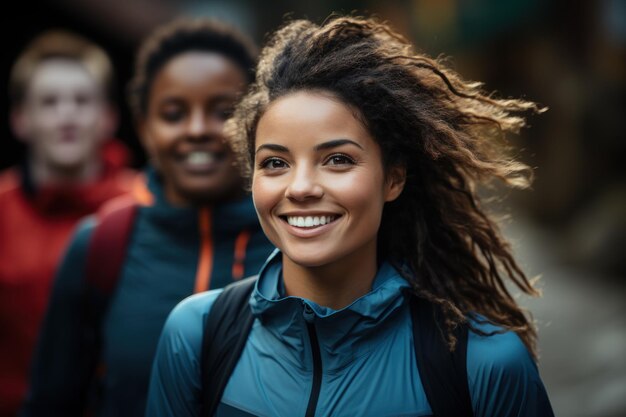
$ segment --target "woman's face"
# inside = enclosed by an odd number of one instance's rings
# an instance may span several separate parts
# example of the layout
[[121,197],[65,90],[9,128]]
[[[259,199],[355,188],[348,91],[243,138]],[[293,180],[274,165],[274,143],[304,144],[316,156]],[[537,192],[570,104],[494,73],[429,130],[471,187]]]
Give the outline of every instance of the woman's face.
[[166,198],[173,204],[184,205],[230,198],[241,192],[241,178],[234,164],[234,154],[223,138],[223,124],[230,115],[234,104],[246,85],[246,79],[242,70],[234,63],[220,54],[207,52],[187,52],[171,58],[155,75],[150,91],[146,115],[141,124],[141,135],[155,168],[162,174]]
[[285,96],[270,104],[257,126],[255,149],[255,163],[252,187],[255,206],[265,233],[290,261],[305,267],[317,267],[350,260],[356,262],[376,255],[376,238],[380,223],[384,203],[395,199],[402,191],[402,181],[387,180],[383,168],[380,148],[363,125],[355,117],[353,109],[327,94],[301,91]]

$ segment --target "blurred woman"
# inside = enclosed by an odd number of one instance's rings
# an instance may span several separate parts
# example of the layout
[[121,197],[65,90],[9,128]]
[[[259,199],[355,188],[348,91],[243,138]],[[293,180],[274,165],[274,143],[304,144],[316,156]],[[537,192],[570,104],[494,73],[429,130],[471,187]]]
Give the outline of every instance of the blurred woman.
[[[383,23],[352,18],[336,18],[319,27],[307,21],[294,21],[276,33],[262,53],[255,84],[237,109],[230,128],[244,165],[251,172],[253,199],[264,231],[279,250],[265,264],[256,282],[249,280],[250,302],[244,305],[253,321],[231,374],[226,376],[223,393],[206,374],[207,347],[202,348],[203,332],[222,310],[220,300],[242,284],[192,297],[174,309],[165,327],[156,356],[147,409],[147,416],[219,416],[551,416],[551,408],[536,366],[536,330],[505,287],[507,279],[528,295],[536,292],[517,264],[493,220],[481,208],[475,185],[497,178],[512,186],[528,186],[528,167],[507,157],[501,136],[525,125],[516,112],[539,109],[532,103],[516,100],[498,100],[482,93],[476,83],[468,83],[438,62],[415,52],[407,41]],[[203,334],[209,352],[226,342]],[[206,399],[217,394],[221,401],[213,409]],[[439,364],[450,365],[451,372],[443,374]]]
[[[129,96],[141,138],[152,164],[146,173],[146,183],[137,183],[134,202],[114,202],[98,218],[85,221],[77,231],[58,274],[51,303],[42,334],[32,378],[32,389],[25,415],[81,415],[87,408],[99,416],[143,416],[151,363],[162,326],[170,310],[181,300],[191,294],[222,286],[258,270],[272,248],[258,224],[251,198],[244,192],[242,179],[234,164],[235,158],[222,133],[225,120],[231,115],[234,104],[253,77],[255,51],[250,42],[234,29],[213,22],[181,20],[160,28],[144,42],[139,53]],[[99,229],[117,235],[105,245],[98,239]],[[125,249],[122,257],[111,255],[122,245]],[[121,265],[111,268],[119,257]]]

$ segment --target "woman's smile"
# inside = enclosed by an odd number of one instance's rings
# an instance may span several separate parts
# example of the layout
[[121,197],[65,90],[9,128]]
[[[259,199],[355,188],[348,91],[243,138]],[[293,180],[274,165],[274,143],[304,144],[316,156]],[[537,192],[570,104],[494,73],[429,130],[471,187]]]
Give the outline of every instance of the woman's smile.
[[200,175],[207,175],[217,171],[227,158],[227,152],[217,152],[209,150],[196,150],[179,155],[178,161],[182,168],[188,172],[191,175],[195,174]]
[[288,232],[297,237],[304,238],[314,238],[328,232],[334,227],[336,226],[342,215],[332,214],[302,214],[300,215],[289,215],[279,216],[286,228]]
[[333,215],[324,216],[324,215],[319,216],[315,215],[308,215],[306,216],[287,216],[285,217],[289,225],[299,228],[315,228],[328,224],[336,220],[337,216]]

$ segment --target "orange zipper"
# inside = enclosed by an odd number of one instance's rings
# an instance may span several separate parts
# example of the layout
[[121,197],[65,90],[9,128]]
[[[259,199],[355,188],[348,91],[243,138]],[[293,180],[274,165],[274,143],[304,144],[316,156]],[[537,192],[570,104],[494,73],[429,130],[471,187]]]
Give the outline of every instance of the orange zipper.
[[244,272],[244,264],[247,246],[250,239],[251,233],[247,230],[243,230],[245,231],[240,232],[235,241],[234,257],[232,269],[232,276],[233,280],[238,280],[243,278]]
[[210,288],[210,280],[213,264],[213,243],[211,237],[211,209],[204,207],[199,210],[199,221],[201,242],[200,253],[196,275],[194,293],[205,291]]

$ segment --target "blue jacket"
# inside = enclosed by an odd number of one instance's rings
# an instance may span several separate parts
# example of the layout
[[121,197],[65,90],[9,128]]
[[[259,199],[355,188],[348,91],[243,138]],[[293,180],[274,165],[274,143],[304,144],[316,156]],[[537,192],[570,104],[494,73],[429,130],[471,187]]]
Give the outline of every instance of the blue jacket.
[[[371,291],[343,309],[336,311],[297,297],[284,297],[281,256],[278,250],[264,266],[250,300],[255,321],[243,353],[228,383],[215,417],[273,416],[304,416],[312,393],[313,370],[312,349],[319,348],[321,356],[322,380],[315,416],[430,416],[432,412],[425,395],[415,359],[410,313],[401,290],[410,285],[388,264],[383,264],[377,274]],[[471,332],[468,339],[467,368],[472,406],[477,417],[530,417],[553,416],[552,411],[535,363],[518,336],[512,332],[483,336]],[[146,417],[176,416],[180,417],[199,416],[201,387],[199,364],[201,356],[202,331],[213,302],[221,291],[217,290],[190,297],[175,308],[168,319],[161,338],[154,364]],[[318,346],[312,346],[306,323],[312,323],[318,339]],[[498,330],[493,325],[475,324],[486,331]]]
[[[139,206],[120,277],[103,324],[103,340],[99,378],[102,386],[95,409],[97,416],[136,417],[144,414],[150,371],[159,336],[168,314],[177,303],[195,292],[221,287],[243,276],[256,274],[273,248],[262,232],[251,199],[246,197],[239,201],[201,209],[173,207],[165,200],[159,179],[153,170],[148,172],[149,205]],[[88,385],[90,375],[83,375],[85,368],[81,361],[81,332],[84,298],[83,293],[85,262],[88,244],[95,225],[95,219],[87,219],[77,230],[56,277],[53,293],[35,357],[31,390],[24,412],[24,416],[83,416],[78,399]]]

